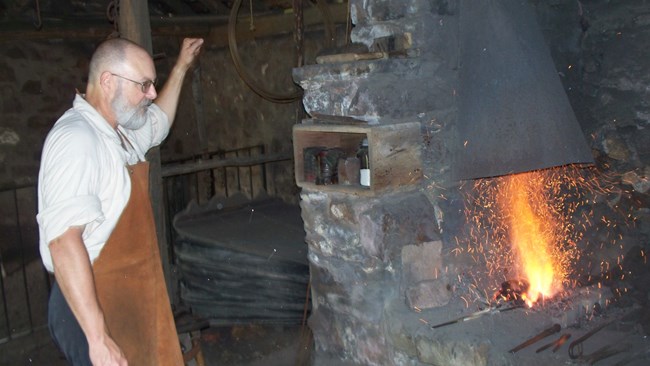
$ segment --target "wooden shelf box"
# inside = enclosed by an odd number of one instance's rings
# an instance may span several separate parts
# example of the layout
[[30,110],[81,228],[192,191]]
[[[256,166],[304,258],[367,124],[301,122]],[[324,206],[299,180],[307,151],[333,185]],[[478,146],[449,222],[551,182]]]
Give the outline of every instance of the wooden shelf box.
[[[418,185],[422,177],[421,159],[422,141],[420,122],[414,122],[380,125],[354,124],[355,125],[328,124],[318,120],[306,120],[301,124],[293,125],[293,137],[295,172],[295,178],[298,186],[306,189],[371,195],[388,190],[399,190],[405,188],[412,188]],[[304,150],[309,147],[339,148],[349,157],[355,156],[364,137],[368,139],[368,150],[370,170],[370,186],[366,187],[359,184],[330,184],[326,185],[316,184],[305,179]]]

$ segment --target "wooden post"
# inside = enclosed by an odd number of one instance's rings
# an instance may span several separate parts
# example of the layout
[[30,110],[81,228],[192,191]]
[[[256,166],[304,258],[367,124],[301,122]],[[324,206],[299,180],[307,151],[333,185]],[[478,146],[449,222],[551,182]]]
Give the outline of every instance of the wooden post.
[[[304,64],[304,0],[293,0],[294,24],[294,34],[295,50],[296,54],[295,59],[295,67],[302,67]],[[300,123],[305,116],[303,105],[301,100],[295,103],[295,123]],[[317,0],[321,2],[325,0]]]
[[[177,304],[177,291],[176,281],[172,272],[169,239],[167,234],[161,168],[160,147],[155,147],[148,152],[147,159],[150,165],[149,188],[156,228],[161,259],[169,296],[173,305]],[[121,38],[130,40],[138,44],[148,51],[153,56],[150,19],[147,0],[120,0],[118,27]]]
[[118,21],[118,29],[121,37],[132,41],[140,45],[144,48],[151,54],[153,54],[152,49],[151,28],[148,8],[148,4],[146,0],[120,0],[119,16]]
[[[197,62],[192,74],[192,91],[194,103],[196,125],[197,129],[197,134],[202,160],[209,160],[208,151],[207,131],[204,120],[203,105],[203,95],[201,87],[201,71],[200,62]],[[205,203],[211,198],[213,190],[212,173],[209,171],[203,171],[201,172],[197,172],[197,197],[198,203]]]
[[304,62],[304,15],[303,0],[293,0],[293,7],[295,27],[294,32],[295,51],[296,51],[295,67],[299,67],[303,66]]

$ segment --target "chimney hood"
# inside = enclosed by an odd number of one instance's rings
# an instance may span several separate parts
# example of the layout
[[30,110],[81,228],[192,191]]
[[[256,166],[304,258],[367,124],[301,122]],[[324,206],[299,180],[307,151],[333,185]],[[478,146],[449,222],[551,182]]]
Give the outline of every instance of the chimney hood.
[[593,157],[563,88],[531,6],[528,0],[460,0],[460,37],[459,110],[456,138],[451,149],[452,158],[451,173],[453,179],[460,180],[492,177],[571,164],[593,164]]

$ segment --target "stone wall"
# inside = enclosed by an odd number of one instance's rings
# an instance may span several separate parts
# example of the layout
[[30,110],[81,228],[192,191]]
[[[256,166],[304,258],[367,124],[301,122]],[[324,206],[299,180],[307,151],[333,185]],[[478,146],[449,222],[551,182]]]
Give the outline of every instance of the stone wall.
[[607,1],[576,2],[572,1],[554,1],[550,2],[536,2],[540,23],[549,43],[557,68],[575,112],[601,166],[610,168],[621,176],[634,176],[635,192],[646,193],[648,189],[648,167],[650,163],[650,104],[647,97],[650,83],[650,65],[647,61],[650,53],[643,45],[650,36],[650,21],[647,16],[648,4],[644,1],[630,1],[623,4],[613,4]]
[[[448,150],[444,141],[451,131],[456,112],[455,106],[457,23],[454,4],[396,0],[392,1],[351,1],[354,50],[362,55],[375,52],[385,52],[380,59],[360,61],[330,57],[331,61],[294,70],[294,77],[305,90],[304,102],[306,111],[313,116],[353,117],[357,126],[398,125],[405,122],[420,122],[422,135],[405,143],[415,145],[423,151],[419,167],[423,172],[425,179],[391,188],[372,195],[338,193],[335,188],[320,191],[317,187],[302,188],[301,205],[307,236],[312,275],[313,309],[309,324],[315,334],[315,365],[414,365],[419,364],[416,338],[412,331],[413,323],[408,318],[409,309],[444,306],[449,299],[448,279],[443,268],[441,232],[437,219],[439,184],[448,170],[444,157]],[[380,139],[375,146],[383,146]]]
[[[430,219],[435,213],[424,195],[417,192],[397,194],[374,199],[352,198],[346,195],[303,192],[301,205],[307,236],[312,275],[312,315],[309,322],[316,344],[316,364],[331,365],[340,363],[383,365],[394,364],[408,353],[408,346],[398,345],[392,337],[410,337],[409,333],[398,335],[404,325],[392,307],[401,308],[407,293],[416,293],[419,299],[412,299],[412,306],[433,301],[444,302],[444,277],[441,266],[435,267],[436,260],[440,263],[440,253],[438,229]],[[407,279],[402,277],[403,265],[412,276]],[[427,295],[434,292],[440,296]],[[396,331],[385,331],[392,328]]]
[[[98,40],[56,40],[4,41],[0,51],[0,113],[2,120],[0,127],[0,187],[35,184],[37,175],[42,144],[48,131],[61,114],[70,107],[76,90],[84,92],[89,58]],[[261,144],[265,146],[266,153],[291,152],[291,129],[301,108],[300,103],[280,104],[268,102],[250,90],[239,77],[234,67],[228,48],[217,48],[205,43],[199,60],[200,72],[200,90],[209,151],[224,151]],[[280,93],[295,89],[291,74],[294,58],[293,37],[289,34],[240,43],[240,55],[249,72],[269,90]],[[194,75],[191,71],[186,78],[174,127],[161,149],[163,163],[203,153],[197,143],[196,108],[192,85]],[[270,164],[272,194],[289,200],[297,201],[297,191],[293,178],[291,161]],[[154,38],[153,43],[159,86],[163,83],[175,61],[181,38]],[[323,46],[323,31],[316,29],[307,31],[305,39],[306,62],[313,62],[315,55]]]
[[[543,324],[547,319],[530,315],[505,326],[493,318],[474,322],[473,326],[432,331],[425,319],[450,320],[481,306],[462,279],[477,275],[474,247],[460,236],[464,234],[464,191],[471,183],[449,181],[450,150],[446,140],[453,136],[456,117],[457,71],[460,66],[457,53],[458,1],[416,1],[350,1],[356,52],[379,52],[386,39],[391,46],[409,45],[409,52],[395,53],[382,60],[333,62],[295,69],[294,77],[305,90],[305,109],[314,116],[325,115],[354,118],[356,124],[381,125],[417,120],[422,126],[422,139],[410,142],[422,146],[424,179],[420,184],[370,197],[311,187],[302,190],[301,203],[309,247],[312,276],[313,312],[309,323],[315,335],[315,365],[510,365],[531,363],[532,359],[517,358],[498,349],[525,337],[523,323]],[[628,257],[622,271],[603,273],[613,291],[619,293],[617,304],[639,304],[647,308],[650,270],[644,260],[650,234],[648,103],[647,21],[644,15],[650,9],[643,0],[618,5],[607,1],[555,1],[531,1],[549,46],[560,77],[597,162],[596,179],[603,189],[585,210],[593,225],[583,239],[584,253],[612,263]],[[534,355],[534,362],[553,364],[552,359]],[[647,333],[650,328],[647,315],[640,320]],[[610,277],[625,272],[624,281]]]
[[2,164],[2,185],[33,183],[36,179],[40,157],[40,148],[47,132],[55,120],[70,106],[76,88],[83,88],[85,74],[80,70],[87,70],[87,55],[91,53],[91,46],[82,42],[64,42],[60,41],[6,42],[2,46],[0,60],[1,65],[0,90],[2,124],[0,128],[0,160]]
[[[631,287],[641,299],[647,298],[648,273],[645,267],[638,268],[634,263],[639,257],[639,252],[647,251],[650,238],[650,120],[648,94],[650,82],[650,52],[645,45],[650,38],[650,23],[646,14],[650,9],[646,1],[632,1],[616,4],[606,1],[554,1],[550,2],[535,2],[540,24],[549,43],[558,72],[596,160],[600,181],[607,191],[590,206],[591,214],[599,219],[588,233],[593,243],[606,243],[605,248],[599,247],[592,250],[596,259],[606,259],[621,255],[625,260],[624,271],[638,276],[614,284],[615,288]],[[646,321],[645,329],[650,332],[650,325]]]

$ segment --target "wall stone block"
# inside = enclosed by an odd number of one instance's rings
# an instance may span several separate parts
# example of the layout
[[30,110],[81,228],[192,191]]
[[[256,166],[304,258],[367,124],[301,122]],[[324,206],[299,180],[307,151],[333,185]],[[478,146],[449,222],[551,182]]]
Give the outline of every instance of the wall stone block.
[[319,115],[350,116],[376,124],[380,118],[393,119],[410,117],[424,110],[434,110],[450,103],[452,96],[451,92],[436,93],[434,86],[446,81],[436,79],[434,71],[442,65],[438,62],[425,62],[417,58],[396,58],[348,63],[312,65],[294,70],[294,78],[304,90],[303,102],[306,112],[313,116]]
[[441,255],[442,241],[437,241],[427,242],[417,245],[407,245],[402,248],[402,254],[403,280],[407,283],[414,283],[426,280],[433,280],[438,278],[443,265]]
[[451,298],[451,293],[448,289],[447,282],[442,280],[426,280],[410,285],[406,290],[406,302],[408,307],[414,309],[427,309],[444,306],[448,304]]
[[[479,343],[451,341],[438,338],[431,338],[423,336],[418,336],[416,341],[419,360],[429,365],[464,366],[468,365],[477,366],[488,366],[488,361],[489,345],[485,343]],[[502,366],[508,366],[508,363],[495,363]]]

